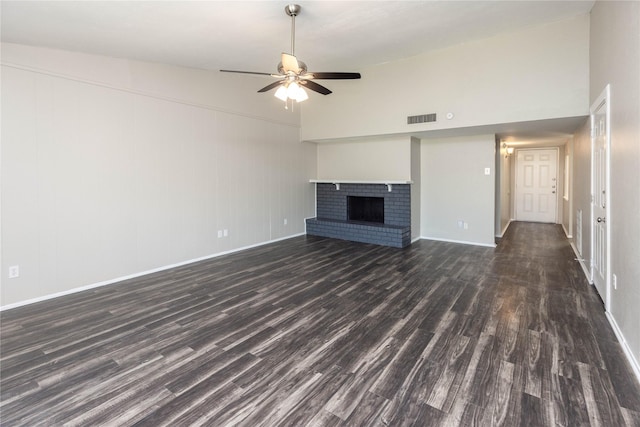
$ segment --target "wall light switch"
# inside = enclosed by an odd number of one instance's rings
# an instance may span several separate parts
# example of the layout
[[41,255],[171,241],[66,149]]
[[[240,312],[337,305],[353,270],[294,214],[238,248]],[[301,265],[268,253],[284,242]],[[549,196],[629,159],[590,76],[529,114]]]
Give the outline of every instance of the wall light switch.
[[224,237],[227,237],[228,235],[228,229],[224,229],[223,232]]
[[286,217],[284,220],[284,225],[287,225],[288,224],[288,220]]
[[489,168],[485,168],[484,170],[484,174],[486,175],[490,175],[491,173],[491,169]]
[[217,236],[218,238],[222,238],[223,236],[223,232],[222,230],[218,230],[217,232]]

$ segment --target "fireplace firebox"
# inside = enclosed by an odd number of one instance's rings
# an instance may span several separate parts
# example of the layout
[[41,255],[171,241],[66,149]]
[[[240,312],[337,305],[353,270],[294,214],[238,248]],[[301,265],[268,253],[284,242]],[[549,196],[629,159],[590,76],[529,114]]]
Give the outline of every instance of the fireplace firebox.
[[349,221],[366,222],[384,224],[384,197],[379,197],[347,196],[347,217]]

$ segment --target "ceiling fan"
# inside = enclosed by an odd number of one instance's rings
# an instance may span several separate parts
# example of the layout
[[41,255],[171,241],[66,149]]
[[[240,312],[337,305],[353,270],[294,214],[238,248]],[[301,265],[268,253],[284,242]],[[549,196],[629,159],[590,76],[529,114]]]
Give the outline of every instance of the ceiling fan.
[[285,7],[286,14],[291,17],[291,54],[282,53],[281,61],[278,65],[278,74],[248,71],[226,70],[220,70],[221,72],[264,75],[280,79],[257,91],[260,93],[279,87],[274,95],[286,103],[288,99],[296,100],[298,103],[309,98],[304,88],[311,90],[324,95],[332,93],[329,89],[313,81],[317,79],[323,80],[324,79],[361,79],[360,73],[346,72],[308,72],[306,64],[295,57],[295,18],[300,12],[301,6],[295,4],[291,4]]

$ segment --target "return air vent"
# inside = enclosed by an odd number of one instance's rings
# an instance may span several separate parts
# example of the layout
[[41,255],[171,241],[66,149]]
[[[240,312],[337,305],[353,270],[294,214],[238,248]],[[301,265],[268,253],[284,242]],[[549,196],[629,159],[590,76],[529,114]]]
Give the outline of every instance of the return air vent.
[[436,113],[432,113],[430,114],[419,115],[413,116],[408,116],[407,119],[407,124],[415,124],[431,122],[435,122],[436,120]]

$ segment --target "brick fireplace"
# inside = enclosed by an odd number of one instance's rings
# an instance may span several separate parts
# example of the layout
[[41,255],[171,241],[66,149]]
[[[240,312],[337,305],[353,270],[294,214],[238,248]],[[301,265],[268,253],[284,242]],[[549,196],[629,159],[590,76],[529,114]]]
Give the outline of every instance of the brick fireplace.
[[[317,182],[316,187],[316,218],[307,219],[307,234],[401,248],[408,246],[411,242],[411,192],[410,184],[347,183],[327,183]],[[348,198],[354,196],[370,199],[383,199],[383,222],[380,222],[380,217],[378,213],[376,219],[371,221],[349,220],[348,204]]]

